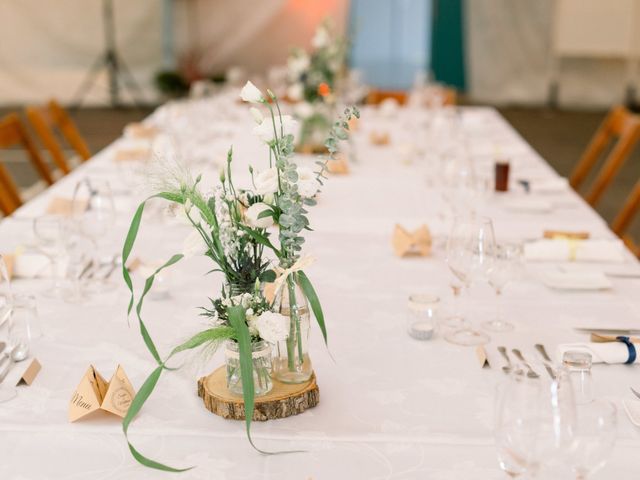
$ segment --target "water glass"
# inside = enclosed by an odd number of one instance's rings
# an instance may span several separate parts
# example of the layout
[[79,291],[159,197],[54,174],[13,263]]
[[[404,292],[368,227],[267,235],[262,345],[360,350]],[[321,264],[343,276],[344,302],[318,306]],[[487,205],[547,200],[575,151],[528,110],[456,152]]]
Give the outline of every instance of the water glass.
[[408,306],[409,313],[407,321],[407,330],[410,336],[418,340],[428,340],[434,335],[437,323],[437,312],[440,300],[438,296],[431,294],[414,294],[409,297]]

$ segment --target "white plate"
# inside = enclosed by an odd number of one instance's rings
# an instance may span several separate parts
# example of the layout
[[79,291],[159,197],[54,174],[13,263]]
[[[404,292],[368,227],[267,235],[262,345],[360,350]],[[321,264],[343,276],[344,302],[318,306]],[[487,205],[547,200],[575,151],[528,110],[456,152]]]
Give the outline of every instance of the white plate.
[[563,272],[555,270],[542,272],[540,277],[543,283],[550,288],[561,290],[583,290],[587,291],[598,290],[606,290],[612,288],[612,284],[608,277],[602,273],[598,272],[584,272],[580,273],[568,272]]

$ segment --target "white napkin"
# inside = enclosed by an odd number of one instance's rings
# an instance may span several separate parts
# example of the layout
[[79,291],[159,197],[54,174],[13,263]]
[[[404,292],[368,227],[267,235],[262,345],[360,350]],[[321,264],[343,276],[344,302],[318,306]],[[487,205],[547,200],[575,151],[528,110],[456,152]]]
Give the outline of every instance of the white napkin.
[[564,261],[593,262],[623,262],[625,258],[624,255],[624,244],[619,240],[578,240],[556,239],[543,239],[532,242],[525,243],[524,248],[524,256],[527,261]]
[[33,252],[27,252],[16,256],[14,260],[13,275],[16,278],[42,278],[51,276],[51,267],[49,258],[42,254]]
[[562,290],[604,290],[612,288],[612,284],[608,277],[603,272],[564,272],[557,270],[550,270],[541,273],[540,278],[545,285],[551,288]]
[[[577,350],[587,352],[592,355],[592,363],[623,364],[629,359],[629,351],[627,345],[622,342],[617,342],[597,343],[578,343],[560,344],[557,348],[557,356],[559,363],[562,363],[562,359],[565,352],[571,350]],[[640,354],[640,344],[634,344],[637,350]],[[635,363],[639,363],[637,359]]]
[[530,182],[530,191],[533,193],[547,194],[554,193],[560,193],[566,191],[568,188],[569,184],[567,179],[563,177],[558,177],[542,180],[534,180]]

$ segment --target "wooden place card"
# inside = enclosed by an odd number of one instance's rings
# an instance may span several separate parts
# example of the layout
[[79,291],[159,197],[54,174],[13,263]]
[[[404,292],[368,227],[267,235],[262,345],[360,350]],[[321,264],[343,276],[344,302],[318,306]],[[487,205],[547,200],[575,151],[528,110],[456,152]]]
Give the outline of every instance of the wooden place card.
[[415,256],[427,256],[431,253],[432,239],[430,232],[427,226],[423,225],[413,232],[410,232],[401,226],[396,224],[393,234],[392,243],[395,254],[400,257]]
[[129,138],[140,139],[153,139],[159,132],[156,127],[137,122],[128,124],[125,128],[124,131],[125,136]]
[[476,356],[481,367],[482,368],[490,368],[490,364],[487,355],[485,348],[481,345],[480,345],[476,347]]
[[119,364],[116,371],[108,383],[92,366],[89,367],[75,391],[70,401],[69,410],[69,421],[73,422],[99,409],[109,412],[121,417],[125,416],[135,395],[133,387],[121,366]]
[[390,143],[390,136],[388,132],[384,132],[374,131],[370,133],[370,142],[374,145],[382,146]]
[[17,381],[16,386],[23,384],[30,386],[33,382],[37,376],[41,369],[41,365],[37,359],[33,358],[29,363],[29,364]]
[[546,239],[562,239],[581,240],[585,240],[590,238],[589,232],[579,231],[573,231],[551,230],[545,230],[542,236]]
[[329,159],[327,162],[327,169],[329,173],[334,174],[349,174],[349,166],[347,160],[344,155],[340,154],[334,159]]

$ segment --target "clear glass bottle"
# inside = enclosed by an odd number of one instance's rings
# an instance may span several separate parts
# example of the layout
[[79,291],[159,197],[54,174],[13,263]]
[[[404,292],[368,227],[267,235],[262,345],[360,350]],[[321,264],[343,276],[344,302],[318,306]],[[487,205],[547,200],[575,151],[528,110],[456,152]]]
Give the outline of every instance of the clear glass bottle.
[[592,355],[588,352],[577,350],[569,350],[564,353],[563,358],[563,366],[571,381],[575,403],[578,405],[588,404],[594,400],[593,383],[591,371],[592,363]]
[[[257,397],[265,395],[270,392],[273,386],[271,377],[272,369],[272,346],[266,342],[261,340],[252,344],[253,375],[255,396]],[[239,347],[237,342],[231,340],[226,342],[225,347],[225,358],[226,366],[227,388],[233,393],[239,395],[243,394],[242,378],[240,367]]]
[[313,372],[311,361],[308,354],[308,341],[310,326],[310,314],[307,300],[299,286],[290,278],[276,296],[274,306],[279,313],[290,318],[290,327],[288,340],[277,342],[274,349],[273,374],[276,379],[284,383],[294,384],[303,383],[309,380]]

